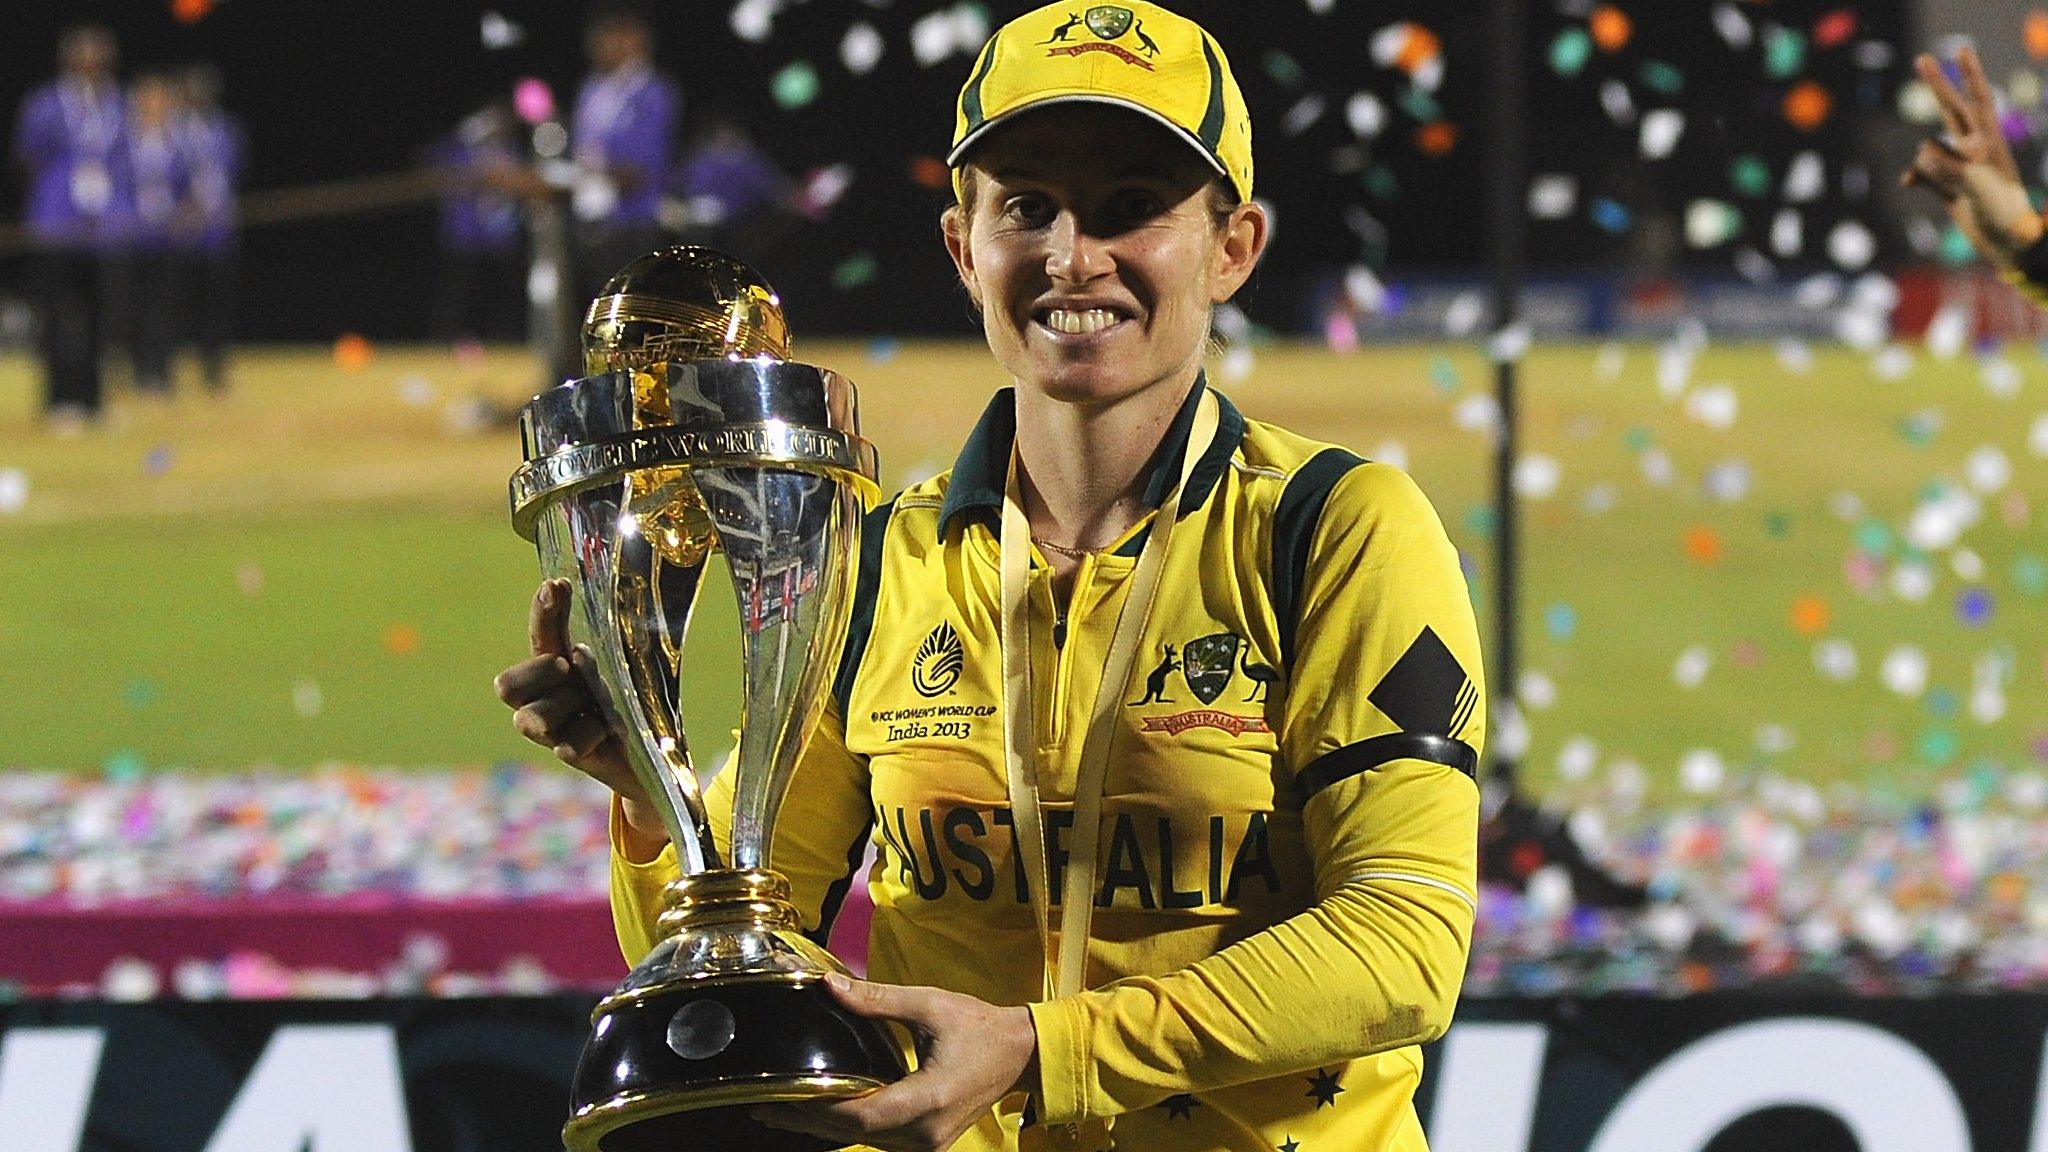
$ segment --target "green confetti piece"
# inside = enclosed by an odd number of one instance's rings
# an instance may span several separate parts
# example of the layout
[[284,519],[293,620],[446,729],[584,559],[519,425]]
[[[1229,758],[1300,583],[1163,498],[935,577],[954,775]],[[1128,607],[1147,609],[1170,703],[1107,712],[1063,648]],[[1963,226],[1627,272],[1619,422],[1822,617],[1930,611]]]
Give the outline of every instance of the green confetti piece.
[[1786,539],[1791,534],[1792,520],[1790,515],[1782,511],[1773,511],[1765,514],[1763,523],[1766,534],[1775,539]]
[[1735,158],[1731,165],[1729,178],[1731,186],[1738,194],[1750,197],[1762,197],[1769,193],[1771,182],[1771,172],[1765,161],[1754,154],[1745,154]]
[[1431,382],[1439,391],[1448,392],[1458,389],[1461,385],[1461,379],[1455,366],[1447,359],[1438,358],[1431,363],[1429,372]]
[[1262,59],[1262,65],[1267,75],[1275,82],[1288,87],[1298,86],[1302,80],[1304,73],[1302,66],[1293,57],[1282,51],[1275,49],[1267,52]]
[[1804,67],[1806,52],[1806,38],[1795,30],[1780,26],[1771,29],[1766,35],[1764,42],[1764,66],[1766,75],[1771,79],[1782,80],[1798,74]]
[[1639,73],[1639,78],[1644,86],[1662,95],[1671,96],[1679,94],[1684,86],[1684,77],[1679,68],[1667,62],[1651,60],[1642,64]]
[[2048,562],[2037,554],[2024,552],[2015,556],[2012,563],[2012,582],[2016,589],[2026,595],[2038,597],[2048,592]]
[[1978,258],[1973,244],[1960,228],[1951,222],[1946,227],[1942,236],[1938,254],[1941,262],[1950,267],[1961,267],[1973,264]]
[[1497,527],[1497,517],[1494,509],[1487,505],[1475,505],[1468,509],[1463,518],[1464,528],[1475,536],[1485,539],[1492,539]]
[[1593,51],[1593,43],[1587,32],[1581,28],[1569,28],[1559,34],[1549,48],[1549,64],[1553,71],[1563,77],[1575,77],[1583,70]]
[[1397,198],[1399,193],[1399,183],[1393,171],[1383,165],[1375,165],[1366,172],[1362,178],[1366,190],[1375,198],[1381,201],[1391,201]]
[[786,66],[775,74],[771,81],[771,92],[776,102],[785,109],[795,109],[807,105],[816,99],[820,86],[818,73],[807,61],[796,61]]
[[1630,451],[1639,453],[1648,450],[1654,443],[1654,437],[1650,430],[1641,426],[1635,426],[1626,430],[1623,441]]
[[1917,743],[1917,752],[1920,759],[1931,766],[1942,766],[1953,760],[1959,749],[1959,741],[1955,732],[1944,727],[1932,726],[1922,732]]
[[879,269],[879,262],[871,252],[860,252],[839,263],[832,271],[831,282],[835,290],[848,291],[868,285],[876,279]]
[[1399,99],[1399,107],[1416,120],[1425,123],[1433,122],[1441,118],[1443,113],[1440,103],[1430,94],[1419,88],[1410,87]]
[[1859,523],[1853,536],[1858,550],[1874,556],[1886,556],[1891,552],[1894,541],[1890,527],[1882,521],[1874,518],[1868,518]]
[[132,749],[121,749],[108,755],[103,762],[102,769],[104,776],[110,781],[118,783],[131,782],[141,778],[145,774],[146,766],[141,754]]

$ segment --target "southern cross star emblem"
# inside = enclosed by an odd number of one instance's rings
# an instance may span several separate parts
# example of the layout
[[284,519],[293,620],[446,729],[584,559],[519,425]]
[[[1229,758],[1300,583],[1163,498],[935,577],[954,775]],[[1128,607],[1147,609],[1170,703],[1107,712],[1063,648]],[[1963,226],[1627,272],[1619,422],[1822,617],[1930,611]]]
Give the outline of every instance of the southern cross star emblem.
[[1292,1139],[1291,1134],[1286,1141],[1276,1146],[1277,1152],[1298,1152],[1298,1142]]
[[1190,1094],[1182,1093],[1167,1097],[1160,1105],[1166,1109],[1169,1120],[1190,1118],[1192,1108],[1199,1105],[1199,1101]]
[[1306,1078],[1311,1086],[1305,1095],[1314,1098],[1317,1102],[1318,1109],[1324,1106],[1333,1106],[1335,1096],[1347,1090],[1337,1084],[1337,1077],[1319,1068],[1317,1073]]

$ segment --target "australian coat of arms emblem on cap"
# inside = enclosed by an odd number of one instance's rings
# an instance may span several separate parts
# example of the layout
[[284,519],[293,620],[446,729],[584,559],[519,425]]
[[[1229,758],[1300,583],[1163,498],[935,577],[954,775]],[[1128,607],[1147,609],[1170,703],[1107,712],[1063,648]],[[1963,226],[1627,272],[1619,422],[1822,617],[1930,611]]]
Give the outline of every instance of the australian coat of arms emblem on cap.
[[1125,34],[1131,27],[1133,20],[1132,10],[1115,6],[1103,5],[1090,8],[1085,15],[1086,26],[1103,40],[1114,40]]

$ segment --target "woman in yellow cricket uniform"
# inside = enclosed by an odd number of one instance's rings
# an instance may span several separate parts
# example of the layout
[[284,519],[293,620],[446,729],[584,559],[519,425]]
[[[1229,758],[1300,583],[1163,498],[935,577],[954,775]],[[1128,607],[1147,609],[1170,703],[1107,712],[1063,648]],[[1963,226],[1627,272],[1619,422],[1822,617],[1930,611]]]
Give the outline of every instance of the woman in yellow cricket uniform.
[[[960,203],[945,215],[946,244],[1013,386],[994,397],[951,472],[906,490],[864,521],[855,613],[825,720],[811,739],[779,816],[772,861],[821,940],[850,882],[864,879],[875,906],[866,980],[837,989],[854,1011],[903,1020],[921,1038],[918,1072],[859,1100],[763,1108],[771,1123],[883,1148],[1338,1152],[1425,1147],[1411,1099],[1422,1070],[1419,1048],[1450,1024],[1471,938],[1485,691],[1472,609],[1456,553],[1425,496],[1401,471],[1244,417],[1201,373],[1211,310],[1245,283],[1264,248],[1267,218],[1253,200],[1249,118],[1221,47],[1197,25],[1143,0],[1111,5],[1052,5],[1011,21],[982,49],[958,103],[952,161]],[[576,682],[537,663],[516,693],[521,730],[615,787],[613,907],[627,960],[645,954],[676,858],[603,737],[567,698]],[[567,612],[564,590],[544,586],[535,604],[537,636]],[[731,810],[729,776],[713,783],[707,804],[723,849]],[[851,876],[869,843],[879,860],[867,877]]]

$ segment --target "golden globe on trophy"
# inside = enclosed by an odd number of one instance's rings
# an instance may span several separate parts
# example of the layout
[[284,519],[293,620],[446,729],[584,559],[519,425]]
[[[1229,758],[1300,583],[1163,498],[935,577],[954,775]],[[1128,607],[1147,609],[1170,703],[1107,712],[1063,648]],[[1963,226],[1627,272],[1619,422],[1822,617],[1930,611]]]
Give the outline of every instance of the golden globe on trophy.
[[[682,876],[665,891],[660,941],[593,1013],[593,1030],[577,1069],[564,1141],[573,1152],[649,1152],[696,1148],[820,1152],[836,1143],[755,1124],[747,1114],[757,1103],[859,1095],[906,1075],[909,1050],[895,1030],[840,1009],[823,980],[844,967],[802,933],[788,884],[769,860],[775,816],[822,703],[847,628],[861,514],[877,496],[874,448],[859,437],[855,388],[841,375],[788,360],[788,332],[775,293],[742,262],[704,248],[672,247],[638,258],[619,272],[591,305],[583,331],[587,377],[544,391],[521,411],[524,462],[510,481],[515,528],[536,543],[545,577],[566,577],[574,591],[570,639],[593,655],[593,691],[676,847]],[[719,858],[687,748],[681,716],[683,639],[711,553],[723,552],[741,608],[743,698],[729,861]]]

